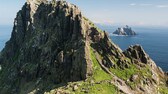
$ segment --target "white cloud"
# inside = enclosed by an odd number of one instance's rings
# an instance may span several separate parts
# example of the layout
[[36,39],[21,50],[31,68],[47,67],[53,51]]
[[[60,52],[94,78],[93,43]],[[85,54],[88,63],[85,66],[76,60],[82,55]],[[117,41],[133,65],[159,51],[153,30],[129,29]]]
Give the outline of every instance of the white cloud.
[[140,6],[150,6],[154,4],[152,4],[140,4]]
[[132,3],[128,5],[133,6],[152,6],[154,4],[151,4],[145,3],[141,4]]
[[168,5],[158,5],[155,7],[162,8],[168,8]]
[[132,3],[128,5],[133,6],[137,5],[138,4]]
[[166,5],[162,4],[160,5],[156,5],[148,3],[136,4],[137,3],[132,3],[128,5],[133,6],[145,7],[146,6],[147,7],[148,6],[160,8],[168,8],[168,4]]

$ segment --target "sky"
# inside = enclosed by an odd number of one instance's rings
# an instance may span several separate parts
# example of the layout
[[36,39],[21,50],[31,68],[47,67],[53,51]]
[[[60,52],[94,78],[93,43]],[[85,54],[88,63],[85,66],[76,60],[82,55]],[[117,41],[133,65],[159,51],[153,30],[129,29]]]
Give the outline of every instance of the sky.
[[[168,27],[168,0],[66,0],[78,6],[81,10],[84,15],[88,18],[95,23],[105,24],[116,25],[127,25],[146,26],[159,26]],[[20,10],[23,5],[26,1],[27,0],[0,0],[0,25],[12,25],[15,17],[18,10]]]

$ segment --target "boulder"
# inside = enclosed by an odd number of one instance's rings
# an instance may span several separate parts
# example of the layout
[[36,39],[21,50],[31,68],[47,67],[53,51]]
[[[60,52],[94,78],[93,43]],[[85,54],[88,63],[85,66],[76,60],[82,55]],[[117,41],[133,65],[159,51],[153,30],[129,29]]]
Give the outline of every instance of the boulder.
[[131,82],[135,82],[139,77],[138,75],[132,75],[130,79]]
[[73,86],[73,91],[76,91],[78,88],[78,86],[76,85]]

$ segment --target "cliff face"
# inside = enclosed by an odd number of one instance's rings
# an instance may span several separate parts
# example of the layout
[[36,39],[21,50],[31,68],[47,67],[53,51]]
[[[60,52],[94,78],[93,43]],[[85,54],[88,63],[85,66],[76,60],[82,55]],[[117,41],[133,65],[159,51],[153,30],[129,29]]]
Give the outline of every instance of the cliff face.
[[35,79],[44,79],[47,81],[51,81],[55,83],[58,83],[70,81],[84,80],[87,76],[91,75],[92,66],[90,62],[89,56],[87,54],[88,49],[86,39],[85,30],[90,29],[89,24],[83,17],[79,9],[75,6],[62,1],[54,3],[55,2],[49,3],[42,2],[39,4],[37,9],[32,9],[34,2],[30,3],[26,3],[23,7],[21,11],[18,12],[15,20],[12,34],[11,38],[7,43],[5,48],[2,52],[2,70],[8,66],[10,72],[12,82],[16,82],[13,80],[19,80],[17,87],[21,82],[20,81],[24,80],[29,82]]
[[[7,42],[5,47],[0,54],[0,63],[1,67],[0,72],[0,93],[3,94],[9,93],[10,94],[14,94],[37,93],[43,93],[52,90],[50,93],[78,93],[82,92],[87,93],[117,93],[121,92],[130,94],[141,93],[149,93],[166,92],[166,83],[167,77],[162,70],[155,65],[155,64],[145,52],[141,46],[137,45],[129,48],[126,51],[122,52],[120,48],[115,45],[108,37],[108,35],[106,32],[99,29],[90,21],[82,15],[78,7],[75,6],[64,1],[60,1],[32,0],[28,0],[23,7],[17,14],[14,23],[11,39]],[[99,88],[103,90],[96,90],[93,88]]]

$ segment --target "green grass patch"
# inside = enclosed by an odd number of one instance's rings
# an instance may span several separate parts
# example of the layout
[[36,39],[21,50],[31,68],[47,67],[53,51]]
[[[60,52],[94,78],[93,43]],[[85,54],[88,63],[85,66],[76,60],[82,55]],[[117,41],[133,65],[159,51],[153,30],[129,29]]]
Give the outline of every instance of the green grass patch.
[[120,78],[121,78],[126,81],[126,80],[130,78],[131,76],[137,74],[135,75],[139,75],[139,77],[143,77],[152,78],[152,74],[150,69],[148,65],[144,66],[146,67],[141,67],[140,70],[137,66],[137,65],[129,63],[130,61],[131,63],[131,60],[126,58],[127,62],[128,60],[127,64],[129,64],[129,68],[126,68],[122,69],[118,67],[120,66],[118,66],[115,68],[111,68],[110,71]]
[[128,79],[134,74],[136,74],[138,70],[137,69],[134,65],[131,65],[129,68],[121,69],[117,67],[118,68],[112,68],[110,69],[112,73],[113,73],[120,78],[121,78],[126,81]]
[[115,94],[118,92],[116,91],[117,89],[114,85],[106,83],[101,83],[103,84],[97,84],[93,85],[90,89],[90,94]]
[[119,93],[116,93],[120,91],[117,91],[117,87],[116,87],[113,85],[107,82],[103,82],[99,84],[92,84],[88,82],[80,82],[82,85],[78,88],[79,89],[75,91],[71,91],[73,90],[71,89],[66,90],[72,93],[69,94],[87,94],[85,93],[92,94],[117,94]]
[[140,72],[141,75],[147,77],[148,78],[152,78],[152,73],[149,67],[150,66],[146,66],[146,67],[141,69]]
[[161,86],[163,87],[159,87],[159,92],[162,94],[168,94],[168,88],[165,86]]
[[98,82],[104,80],[112,79],[112,76],[107,73],[102,69],[97,60],[93,50],[94,49],[90,48],[90,54],[93,64],[93,80],[94,78],[95,82]]

